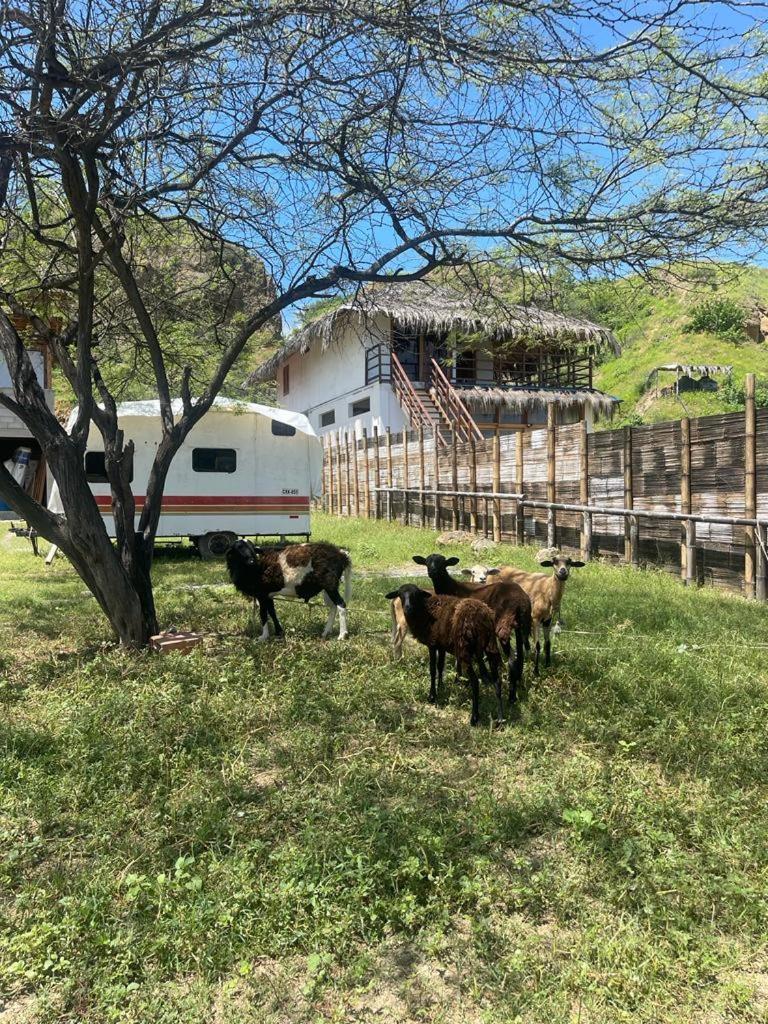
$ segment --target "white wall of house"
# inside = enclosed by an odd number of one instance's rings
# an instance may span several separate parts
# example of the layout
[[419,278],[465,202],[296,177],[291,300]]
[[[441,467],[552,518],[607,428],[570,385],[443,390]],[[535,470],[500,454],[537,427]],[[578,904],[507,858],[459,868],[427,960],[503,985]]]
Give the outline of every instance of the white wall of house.
[[[279,367],[277,378],[277,397],[281,407],[305,414],[318,434],[325,434],[342,429],[355,432],[359,437],[365,428],[371,436],[375,425],[383,433],[388,425],[392,431],[402,430],[407,424],[389,383],[377,382],[366,385],[366,350],[389,342],[389,322],[385,316],[379,315],[365,327],[354,324],[347,325],[324,352],[318,340],[305,355],[295,354]],[[353,406],[368,400],[370,407],[367,412],[355,412]],[[388,369],[389,352],[387,347],[382,356],[384,368]],[[288,367],[288,392],[284,391],[284,366]],[[329,417],[333,412],[333,422],[324,423]]]
[[[12,413],[0,405],[0,438],[30,438],[29,432],[26,426]],[[7,364],[4,359],[0,356],[0,390],[10,397],[14,397],[11,378]],[[41,351],[31,350],[29,356],[39,382],[44,382],[44,355]],[[46,397],[49,407],[53,408],[54,397],[52,390],[46,390]]]

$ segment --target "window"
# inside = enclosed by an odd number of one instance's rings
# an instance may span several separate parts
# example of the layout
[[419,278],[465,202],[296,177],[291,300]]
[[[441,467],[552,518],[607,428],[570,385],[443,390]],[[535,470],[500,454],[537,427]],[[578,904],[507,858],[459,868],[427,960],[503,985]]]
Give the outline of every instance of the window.
[[[91,451],[85,453],[85,469],[87,481],[91,483],[108,484],[109,482],[106,470],[105,461],[105,453],[102,451]],[[133,464],[131,464],[129,475],[129,483],[133,481]]]
[[274,436],[294,436],[296,433],[296,429],[294,426],[275,420],[271,420],[271,431]]
[[320,414],[320,427],[326,427],[335,424],[335,410],[329,410]]
[[289,365],[285,365],[282,370],[282,389],[283,395],[288,395],[290,388],[290,369]]
[[370,397],[367,397],[352,403],[350,407],[350,415],[353,416],[361,415],[370,411]]
[[205,473],[234,473],[236,469],[236,453],[235,449],[215,448],[194,448],[192,454],[192,467],[194,472]]

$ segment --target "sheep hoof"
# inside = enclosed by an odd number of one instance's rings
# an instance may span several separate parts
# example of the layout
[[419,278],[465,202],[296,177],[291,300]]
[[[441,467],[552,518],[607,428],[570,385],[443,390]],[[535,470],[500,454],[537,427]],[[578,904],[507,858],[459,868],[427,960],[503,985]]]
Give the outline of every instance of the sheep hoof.
[[341,640],[346,640],[350,637],[348,632],[343,632],[345,633],[340,633],[338,637],[338,640],[343,641]]
[[470,724],[472,727],[476,727],[479,723],[479,717],[474,717],[473,715],[470,720]]

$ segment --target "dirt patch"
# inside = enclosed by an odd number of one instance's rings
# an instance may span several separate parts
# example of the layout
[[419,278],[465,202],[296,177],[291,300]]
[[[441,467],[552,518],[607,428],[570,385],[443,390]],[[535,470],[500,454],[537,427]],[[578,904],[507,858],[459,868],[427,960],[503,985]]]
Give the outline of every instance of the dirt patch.
[[0,1024],[34,1024],[37,1018],[37,1010],[38,1002],[36,997],[31,994],[5,1000],[0,997]]

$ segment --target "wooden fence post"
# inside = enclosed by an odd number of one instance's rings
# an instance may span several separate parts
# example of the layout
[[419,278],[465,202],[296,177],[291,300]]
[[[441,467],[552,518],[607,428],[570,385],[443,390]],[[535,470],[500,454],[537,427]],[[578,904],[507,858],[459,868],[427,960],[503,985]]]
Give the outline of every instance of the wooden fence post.
[[367,428],[362,428],[362,439],[364,454],[364,463],[363,461],[365,476],[364,485],[365,518],[371,518],[371,499],[370,476],[370,461]]
[[359,475],[359,443],[357,433],[353,429],[352,436],[353,449],[352,449],[354,458],[353,463],[354,492],[355,504],[355,516],[359,518],[360,514],[360,498]]
[[476,496],[477,488],[477,467],[476,446],[474,437],[470,435],[469,446],[469,490],[474,494],[470,501],[470,529],[472,533],[476,533],[478,528],[478,500]]
[[[587,421],[581,420],[579,464],[579,503],[583,505],[589,505],[589,466],[588,449],[589,437]],[[580,542],[582,560],[589,561],[591,557],[592,541],[592,514],[585,511],[582,515],[582,528]]]
[[426,509],[425,486],[425,462],[424,439],[424,433],[423,424],[420,424],[418,430],[419,464],[420,511],[420,526],[423,528],[426,524]]
[[[498,424],[494,430],[492,451],[493,461],[493,491],[497,493],[501,492],[501,472],[500,449],[500,434]],[[493,511],[492,515],[493,523],[493,540],[497,542],[501,541],[501,500],[497,498],[493,500]]]
[[376,520],[380,518],[380,500],[381,496],[378,489],[381,485],[380,480],[380,440],[378,427],[375,423],[373,427],[374,452],[375,494],[375,503],[374,507]]
[[325,438],[329,472],[329,481],[328,504],[329,510],[333,515],[335,503],[335,490],[334,471],[333,458],[332,435],[328,434]]
[[[632,426],[626,426],[623,431],[623,469],[624,507],[629,509],[633,508],[633,481],[632,458]],[[625,518],[624,527],[625,537],[624,554],[625,562],[636,566],[639,562],[639,554],[637,549],[639,534],[638,518],[635,516]]]
[[[755,518],[757,513],[756,498],[756,417],[755,394],[755,373],[748,373],[745,378],[745,518]],[[745,596],[752,599],[755,595],[756,530],[750,526],[745,528],[745,551],[744,578]]]
[[[548,404],[547,409],[547,501],[553,503],[556,499],[556,410],[554,404]],[[553,509],[549,509],[547,528],[547,547],[555,547],[557,542],[556,516]]]
[[402,433],[403,461],[403,521],[407,526],[410,521],[409,495],[408,491],[409,485],[409,468],[408,445],[408,432],[404,429]]
[[768,528],[761,525],[756,528],[756,586],[755,595],[757,600],[766,601],[768,588],[768,580],[766,575],[768,570],[768,560],[766,553],[768,542]]
[[[681,434],[681,513],[692,513],[691,468],[691,446],[690,421],[689,417],[684,417],[680,422]],[[686,583],[692,583],[695,579],[695,524],[687,519],[684,523],[681,547],[681,576]],[[689,561],[694,563],[689,565]]]
[[393,496],[391,488],[394,486],[393,464],[392,455],[392,445],[391,430],[389,426],[386,429],[386,443],[387,465],[388,478],[387,505],[387,517],[388,521],[392,521],[393,513]]
[[440,483],[439,478],[440,474],[439,455],[439,440],[438,427],[433,424],[433,472],[434,478],[433,485],[435,493],[434,516],[434,530],[440,531],[440,502],[439,495]]
[[345,429],[344,436],[345,464],[345,472],[347,497],[346,512],[347,516],[351,516],[352,512],[352,493],[351,470],[351,460],[349,442],[349,431]]
[[[455,429],[451,430],[451,488],[453,492],[458,491],[458,474],[457,449],[458,437]],[[457,494],[454,493],[452,497],[452,529],[457,531],[459,524],[459,503]]]
[[[518,494],[524,494],[524,453],[525,431],[522,429],[517,432],[516,441],[516,490]],[[525,542],[525,512],[524,507],[519,500],[516,506],[516,543],[523,546]]]

